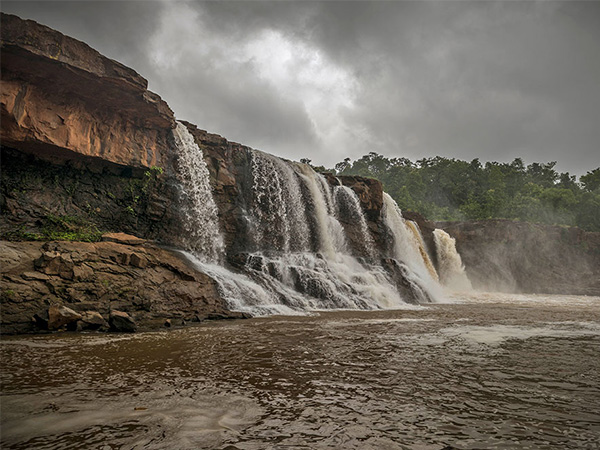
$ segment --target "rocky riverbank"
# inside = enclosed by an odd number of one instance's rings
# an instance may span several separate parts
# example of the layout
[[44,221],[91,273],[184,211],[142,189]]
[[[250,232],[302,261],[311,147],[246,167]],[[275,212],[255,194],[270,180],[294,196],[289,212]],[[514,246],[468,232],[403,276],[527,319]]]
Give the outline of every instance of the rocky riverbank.
[[218,293],[215,280],[195,270],[176,252],[159,247],[145,240],[122,234],[105,234],[99,243],[55,241],[39,242],[14,242],[0,241],[0,269],[3,333],[20,333],[42,331],[69,330],[130,331],[154,329],[213,319],[242,318],[243,314],[228,312]]

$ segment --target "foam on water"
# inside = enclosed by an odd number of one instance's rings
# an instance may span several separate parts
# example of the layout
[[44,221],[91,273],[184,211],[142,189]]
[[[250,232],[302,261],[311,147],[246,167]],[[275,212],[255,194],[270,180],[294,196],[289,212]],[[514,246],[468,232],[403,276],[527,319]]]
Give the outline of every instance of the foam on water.
[[543,327],[529,327],[505,325],[483,326],[463,326],[447,328],[440,330],[441,334],[451,337],[457,337],[476,344],[483,344],[491,346],[497,346],[509,340],[522,340],[540,337],[550,337],[563,338],[585,336],[596,336],[600,335],[600,324],[588,324],[583,327],[579,324],[561,324],[553,323]]

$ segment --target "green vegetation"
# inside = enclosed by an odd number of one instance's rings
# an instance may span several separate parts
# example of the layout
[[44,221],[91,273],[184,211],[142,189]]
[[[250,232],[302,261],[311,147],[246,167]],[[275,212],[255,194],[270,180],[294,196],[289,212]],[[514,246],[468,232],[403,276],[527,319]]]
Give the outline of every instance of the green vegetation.
[[[147,196],[149,191],[154,187],[159,178],[164,172],[163,168],[156,166],[152,166],[149,170],[145,171],[143,179],[130,179],[126,188],[129,199],[129,204],[125,207],[125,211],[132,216],[137,216],[136,208],[140,200],[143,196]],[[109,192],[108,196],[113,199],[115,198],[113,194]]]
[[22,227],[7,234],[2,237],[11,240],[29,240],[42,241],[55,240],[74,241],[95,242],[100,241],[102,234],[94,224],[85,219],[80,217],[64,215],[60,216],[49,214],[43,219],[43,225],[40,232],[28,232]]
[[477,158],[470,162],[440,157],[426,158],[413,162],[405,158],[388,158],[372,152],[353,162],[349,157],[335,166],[334,172],[340,175],[359,175],[378,179],[383,182],[384,190],[390,194],[402,209],[419,212],[433,220],[475,220],[497,218],[512,219],[540,223],[576,226],[592,231],[600,231],[600,167],[580,177],[579,181],[568,173],[559,173],[553,168],[557,162],[524,164],[520,157],[509,163],[488,162],[483,165]]

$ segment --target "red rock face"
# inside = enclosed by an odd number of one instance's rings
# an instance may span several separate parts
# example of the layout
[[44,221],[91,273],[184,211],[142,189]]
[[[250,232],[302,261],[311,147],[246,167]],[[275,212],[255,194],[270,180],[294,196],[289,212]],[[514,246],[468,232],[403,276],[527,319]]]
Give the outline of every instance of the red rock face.
[[1,14],[1,59],[2,81],[0,99],[2,127],[0,136],[3,144],[54,162],[72,161],[87,166],[105,162],[138,168],[167,165],[169,157],[168,135],[175,122],[172,111],[159,96],[147,90],[147,81],[133,70],[103,56],[85,44],[32,21],[25,21],[15,16]]

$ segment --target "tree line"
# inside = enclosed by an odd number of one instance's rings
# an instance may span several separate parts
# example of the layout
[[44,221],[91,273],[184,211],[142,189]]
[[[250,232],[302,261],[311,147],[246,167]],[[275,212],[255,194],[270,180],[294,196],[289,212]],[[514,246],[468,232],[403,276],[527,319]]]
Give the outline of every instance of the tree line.
[[[328,171],[340,175],[358,175],[377,179],[381,181],[386,192],[391,195],[402,209],[421,213],[430,220],[474,220],[502,218],[549,224],[577,226],[590,231],[600,231],[600,168],[593,169],[578,179],[567,172],[561,174],[555,170],[556,162],[524,164],[522,158],[516,158],[510,163],[487,162],[483,165],[477,158],[469,162],[452,158],[436,157],[419,159],[415,163],[406,158],[389,158],[372,152],[354,161],[347,158],[335,165],[334,169],[315,167],[317,171]],[[305,159],[301,161],[310,164],[310,160]]]

